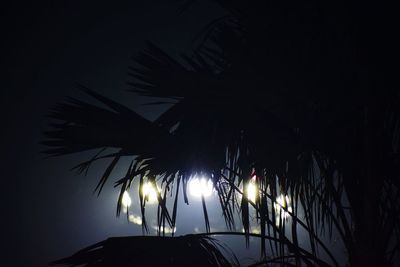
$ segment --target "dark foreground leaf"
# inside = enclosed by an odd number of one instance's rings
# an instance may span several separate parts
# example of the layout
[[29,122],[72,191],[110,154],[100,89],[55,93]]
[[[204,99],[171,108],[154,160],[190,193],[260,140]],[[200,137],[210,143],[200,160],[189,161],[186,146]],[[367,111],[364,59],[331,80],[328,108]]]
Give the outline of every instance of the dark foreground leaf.
[[113,237],[90,246],[81,250],[69,257],[52,262],[51,265],[83,266],[87,267],[120,266],[214,266],[225,267],[238,265],[236,258],[232,255],[232,260],[228,260],[222,253],[222,250],[227,251],[213,238],[204,236],[188,235],[176,237],[142,236],[120,237]]

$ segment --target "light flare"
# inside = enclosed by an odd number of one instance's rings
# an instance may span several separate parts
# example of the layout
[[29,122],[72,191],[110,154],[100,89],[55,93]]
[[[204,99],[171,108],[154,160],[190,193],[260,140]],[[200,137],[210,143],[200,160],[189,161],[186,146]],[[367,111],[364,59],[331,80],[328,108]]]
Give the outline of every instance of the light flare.
[[[281,218],[286,220],[290,216],[289,211],[290,213],[292,212],[292,208],[290,205],[290,198],[286,195],[281,194],[276,200],[273,205],[274,205],[275,211],[278,217],[281,216]],[[285,210],[286,208],[287,210],[287,211]]]
[[149,182],[147,182],[143,184],[143,189],[142,187],[143,193],[143,195],[149,204],[153,204],[157,202],[158,200],[157,191],[155,187]]
[[176,232],[176,227],[172,228],[167,226],[164,228],[162,225],[160,228],[157,226],[153,226],[152,228],[157,232],[155,233],[160,233],[171,234]]
[[195,177],[196,178],[192,178],[189,182],[189,190],[190,194],[196,197],[202,197],[200,196],[208,197],[212,195],[213,189],[213,184],[211,180],[204,177],[199,178]]
[[142,225],[142,218],[140,216],[132,215],[128,215],[130,216],[128,218],[130,222],[138,225]]
[[130,207],[132,203],[132,201],[128,192],[126,191],[124,191],[122,198],[122,199],[121,203],[124,208],[126,209]]
[[258,195],[258,188],[256,182],[256,176],[253,176],[247,184],[245,188],[245,195],[249,201],[255,203]]

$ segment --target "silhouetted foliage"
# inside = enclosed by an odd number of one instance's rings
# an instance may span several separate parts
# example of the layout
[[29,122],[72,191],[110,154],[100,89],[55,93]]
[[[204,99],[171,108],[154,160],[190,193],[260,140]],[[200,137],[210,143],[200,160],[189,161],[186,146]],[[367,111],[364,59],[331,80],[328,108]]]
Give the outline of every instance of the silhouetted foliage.
[[176,267],[180,266],[217,267],[228,267],[237,265],[237,261],[234,257],[229,262],[221,252],[221,245],[215,240],[209,237],[192,235],[185,235],[187,236],[175,237],[143,236],[125,237],[113,237],[83,249],[69,257],[53,262],[52,265],[63,264],[71,266],[99,267],[106,266],[165,266]]

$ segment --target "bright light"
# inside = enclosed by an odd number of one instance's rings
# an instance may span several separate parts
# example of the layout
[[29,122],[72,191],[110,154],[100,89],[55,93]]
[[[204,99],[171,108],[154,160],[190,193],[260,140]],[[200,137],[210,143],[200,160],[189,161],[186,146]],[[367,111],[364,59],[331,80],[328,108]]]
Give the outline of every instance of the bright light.
[[189,181],[189,191],[191,195],[198,197],[205,196],[203,197],[208,197],[212,195],[213,188],[213,184],[211,180],[203,177],[199,178],[194,178]]
[[256,177],[254,174],[253,176],[245,186],[244,190],[244,194],[247,199],[252,202],[255,203],[258,195],[258,188],[256,182]]
[[256,182],[256,178],[254,175],[247,184],[245,188],[245,195],[249,201],[255,203],[258,194],[257,190],[258,191]]
[[[153,226],[152,228],[158,233],[159,233],[171,234],[176,232],[176,227],[172,228],[167,226],[164,228],[162,225],[159,230],[159,227],[158,226]],[[160,230],[160,232],[158,231]]]
[[246,189],[245,193],[248,200],[254,203],[255,203],[257,194],[257,187],[255,183],[251,182],[249,182],[246,187]]
[[143,194],[149,204],[153,204],[157,202],[157,200],[158,202],[157,191],[152,184],[153,183],[148,182],[146,183],[144,183],[143,186],[142,191],[143,189]]
[[122,197],[122,201],[121,203],[123,206],[125,210],[129,207],[130,207],[132,202],[128,192],[126,191],[125,190]]
[[[278,217],[278,219],[280,214],[281,218],[286,219],[290,216],[288,212],[289,212],[292,212],[292,208],[290,205],[290,200],[288,196],[286,195],[285,197],[282,193],[276,200],[276,201],[274,204],[275,211]],[[284,209],[285,208],[289,211],[285,211]]]
[[142,218],[139,216],[133,215],[129,215],[129,217],[128,217],[130,222],[131,222],[138,225],[142,225]]

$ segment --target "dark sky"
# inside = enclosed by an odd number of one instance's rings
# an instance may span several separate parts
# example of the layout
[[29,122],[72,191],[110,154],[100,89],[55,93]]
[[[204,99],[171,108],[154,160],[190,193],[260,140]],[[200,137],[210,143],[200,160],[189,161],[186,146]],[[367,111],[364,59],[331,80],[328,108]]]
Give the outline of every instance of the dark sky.
[[[179,1],[132,1],[128,4],[96,2],[75,4],[70,1],[45,1],[13,4],[1,8],[1,48],[2,74],[0,94],[1,106],[1,219],[2,228],[1,255],[2,266],[45,266],[47,262],[70,254],[83,247],[111,236],[141,234],[141,227],[127,223],[126,218],[115,218],[117,193],[110,184],[99,198],[91,194],[104,167],[100,162],[86,177],[78,176],[68,170],[86,155],[44,160],[39,151],[44,148],[37,144],[41,139],[41,131],[45,130],[48,122],[45,116],[53,105],[68,96],[82,97],[74,83],[80,83],[134,108],[152,120],[158,115],[148,108],[138,105],[144,101],[127,92],[128,66],[132,64],[130,57],[142,49],[146,40],[150,40],[172,53],[187,51],[196,35],[206,23],[221,11],[209,4],[195,4],[183,14],[179,13]],[[204,226],[199,212],[197,227]],[[189,225],[188,231],[197,225]]]

